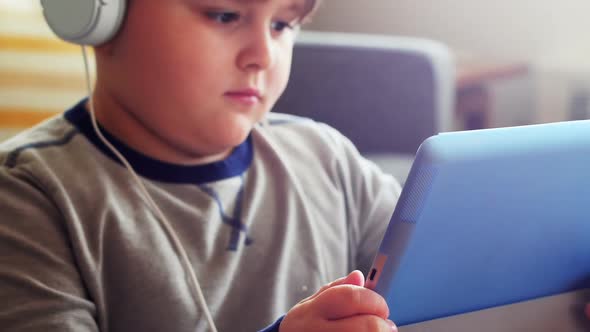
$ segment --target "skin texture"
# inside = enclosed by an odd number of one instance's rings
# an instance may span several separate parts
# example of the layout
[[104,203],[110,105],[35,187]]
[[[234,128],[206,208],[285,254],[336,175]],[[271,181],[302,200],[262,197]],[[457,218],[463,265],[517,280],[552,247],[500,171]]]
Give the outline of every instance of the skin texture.
[[[284,90],[288,81],[293,45],[305,0],[248,1],[240,0],[169,0],[165,1],[130,1],[127,16],[120,32],[113,40],[96,48],[97,78],[93,103],[98,120],[104,127],[128,145],[154,158],[180,164],[200,164],[220,160],[229,154],[233,148],[243,142],[253,127],[271,108]],[[259,96],[240,99],[240,91],[254,90]]]
[[323,287],[314,295],[302,301],[292,308],[285,317],[280,326],[280,332],[311,331],[338,331],[342,332],[353,331],[359,332],[368,331],[397,331],[395,324],[387,319],[389,312],[386,302],[380,295],[364,287],[364,277],[360,271],[354,271],[346,277],[337,280]]

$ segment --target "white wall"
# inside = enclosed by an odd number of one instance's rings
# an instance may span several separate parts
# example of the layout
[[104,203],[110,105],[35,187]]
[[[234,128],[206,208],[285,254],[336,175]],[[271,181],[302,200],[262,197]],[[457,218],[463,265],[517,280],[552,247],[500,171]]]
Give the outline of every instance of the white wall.
[[427,37],[440,40],[458,49],[505,57],[532,59],[541,55],[568,52],[581,51],[590,53],[590,20],[587,15],[590,11],[590,0],[497,0],[493,1],[481,0],[324,0],[323,6],[311,24],[311,28],[323,30],[373,32]]
[[590,91],[590,18],[590,0],[423,0],[324,0],[323,6],[308,28],[316,30],[379,33],[432,38],[443,42],[460,52],[484,58],[496,58],[530,62],[534,69],[537,90],[539,121],[552,121],[566,118],[571,89],[585,85]]

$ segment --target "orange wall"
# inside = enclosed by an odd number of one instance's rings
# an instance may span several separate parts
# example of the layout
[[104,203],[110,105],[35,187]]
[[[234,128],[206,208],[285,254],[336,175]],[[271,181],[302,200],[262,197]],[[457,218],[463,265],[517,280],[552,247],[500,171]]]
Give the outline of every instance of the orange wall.
[[25,128],[32,126],[41,121],[64,110],[86,95],[83,71],[83,62],[80,48],[61,41],[54,37],[44,21],[38,0],[18,0],[18,3],[13,0],[0,0],[0,139],[3,139]]

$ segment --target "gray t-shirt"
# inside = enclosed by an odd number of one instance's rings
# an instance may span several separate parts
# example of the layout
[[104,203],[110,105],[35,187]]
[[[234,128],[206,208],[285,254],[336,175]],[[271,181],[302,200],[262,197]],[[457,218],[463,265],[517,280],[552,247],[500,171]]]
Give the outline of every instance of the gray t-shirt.
[[[348,140],[328,126],[306,119],[270,113],[268,124],[256,126],[246,141],[235,149],[226,160],[202,166],[180,166],[152,159],[126,146],[107,133],[107,137],[130,161],[179,238],[195,271],[219,331],[255,331],[271,323],[324,284],[357,269],[367,272],[400,192],[398,183],[362,157]],[[82,102],[63,115],[49,120],[0,145],[0,328],[4,331],[199,331],[208,329],[201,310],[190,290],[188,278],[174,247],[128,171],[98,140],[92,129],[88,114]]]

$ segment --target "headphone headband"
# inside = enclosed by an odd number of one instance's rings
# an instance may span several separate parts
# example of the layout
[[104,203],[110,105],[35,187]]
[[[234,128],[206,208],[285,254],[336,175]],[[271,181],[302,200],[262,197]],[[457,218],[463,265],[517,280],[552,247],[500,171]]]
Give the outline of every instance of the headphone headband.
[[62,39],[73,43],[85,45],[99,45],[109,40],[116,34],[120,27],[124,17],[126,6],[126,0],[41,0],[41,4],[43,8],[43,14],[48,24],[55,34]]

